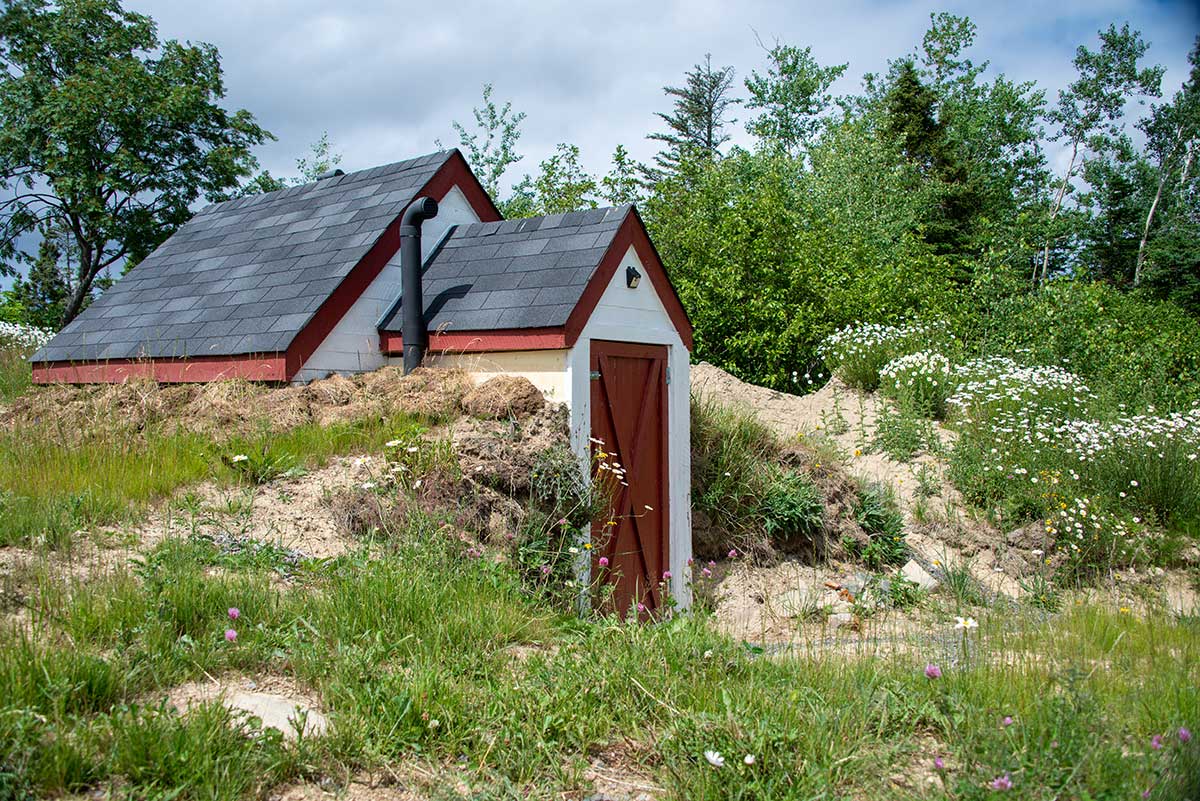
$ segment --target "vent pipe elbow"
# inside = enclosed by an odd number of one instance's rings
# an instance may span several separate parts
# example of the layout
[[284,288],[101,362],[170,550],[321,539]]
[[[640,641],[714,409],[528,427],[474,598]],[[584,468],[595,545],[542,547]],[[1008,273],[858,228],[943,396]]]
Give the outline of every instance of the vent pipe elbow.
[[402,281],[402,325],[403,373],[408,374],[422,363],[428,346],[428,333],[424,319],[422,285],[421,227],[423,222],[436,216],[438,212],[438,203],[430,197],[422,197],[413,201],[402,214],[400,228],[400,242]]

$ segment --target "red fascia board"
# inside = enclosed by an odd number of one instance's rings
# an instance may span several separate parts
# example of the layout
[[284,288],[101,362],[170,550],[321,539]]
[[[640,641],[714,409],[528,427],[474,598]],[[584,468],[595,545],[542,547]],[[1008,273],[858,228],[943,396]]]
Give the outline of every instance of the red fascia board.
[[615,234],[599,265],[565,324],[567,347],[573,346],[613,277],[630,246],[634,248],[645,271],[688,352],[693,349],[693,328],[637,211],[632,207]]
[[69,383],[120,383],[133,378],[148,378],[163,383],[188,383],[240,378],[253,381],[282,382],[290,379],[284,354],[280,353],[228,356],[207,356],[161,359],[121,359],[87,362],[37,362],[32,365],[32,379],[35,384]]
[[[524,329],[503,329],[491,331],[435,332],[430,334],[429,351],[443,353],[476,353],[489,352],[562,349],[567,347],[565,331],[562,327]],[[402,355],[402,338],[400,332],[386,332],[380,331],[381,349],[388,355]]]
[[[361,295],[380,273],[399,248],[399,230],[403,209],[368,252],[355,266],[317,310],[312,318],[292,341],[286,352],[287,380],[291,380]],[[461,190],[481,222],[499,221],[503,217],[472,172],[461,153],[456,150],[421,190],[414,194],[414,199],[425,196],[441,201],[455,185]]]

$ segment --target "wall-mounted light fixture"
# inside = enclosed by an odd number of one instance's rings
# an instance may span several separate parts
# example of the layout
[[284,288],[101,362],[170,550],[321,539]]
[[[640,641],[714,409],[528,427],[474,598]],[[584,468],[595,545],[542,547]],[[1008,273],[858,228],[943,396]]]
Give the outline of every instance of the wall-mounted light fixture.
[[639,271],[631,265],[627,266],[626,277],[627,286],[632,289],[636,289],[640,281],[641,275]]

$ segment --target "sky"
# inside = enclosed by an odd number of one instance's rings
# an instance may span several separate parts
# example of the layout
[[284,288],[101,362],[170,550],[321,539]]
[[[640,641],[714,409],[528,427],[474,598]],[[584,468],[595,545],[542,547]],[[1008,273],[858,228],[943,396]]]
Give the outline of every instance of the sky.
[[[933,5],[923,2],[758,2],[754,0],[702,0],[698,2],[547,0],[540,2],[386,2],[382,0],[126,0],[127,8],[149,14],[158,22],[160,37],[213,43],[221,53],[230,106],[249,109],[277,138],[256,151],[261,163],[276,175],[295,175],[295,163],[326,130],[349,171],[407,158],[458,143],[451,121],[469,122],[484,83],[494,85],[494,97],[526,113],[519,149],[525,156],[508,178],[534,171],[560,141],[579,145],[585,166],[595,173],[607,172],[615,145],[623,143],[637,160],[650,160],[657,147],[644,136],[662,127],[655,113],[671,110],[662,86],[681,84],[685,71],[710,52],[715,66],[734,65],[738,87],[751,70],[765,70],[763,42],[810,46],[820,64],[850,64],[835,92],[856,91],[864,73],[886,71],[888,62],[917,48],[934,10],[969,16],[979,26],[972,57],[1015,80],[1036,80],[1051,100],[1075,75],[1070,61],[1080,43],[1096,48],[1098,29],[1127,21],[1151,43],[1147,61],[1165,65],[1164,95],[1172,94],[1186,77],[1186,56],[1200,28],[1200,3],[1115,0],[1028,0]],[[748,143],[742,111],[733,142]]]

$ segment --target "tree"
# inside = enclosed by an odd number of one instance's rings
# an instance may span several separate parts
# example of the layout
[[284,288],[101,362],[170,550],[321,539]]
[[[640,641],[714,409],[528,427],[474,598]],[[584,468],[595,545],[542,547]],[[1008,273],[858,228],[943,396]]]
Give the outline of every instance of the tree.
[[[499,198],[499,185],[501,179],[510,166],[520,161],[524,157],[516,152],[516,146],[521,136],[520,125],[527,115],[523,112],[512,113],[511,102],[506,102],[499,108],[492,99],[493,87],[490,83],[483,86],[483,106],[472,109],[477,131],[470,133],[459,121],[453,121],[452,126],[459,136],[460,146],[465,152],[468,161],[482,184],[491,196]],[[442,142],[437,140],[438,147],[443,147]]]
[[219,104],[225,93],[218,52],[212,45],[159,41],[151,18],[123,10],[117,0],[6,0],[0,24],[0,185],[9,196],[0,206],[0,270],[11,275],[20,238],[54,224],[68,230],[78,251],[75,282],[61,319],[66,324],[81,310],[99,275],[110,266],[136,264],[191,216],[190,205],[199,198],[222,200],[255,165],[249,149],[270,137],[246,110],[230,112]]
[[732,65],[714,69],[711,63],[711,54],[706,54],[704,61],[685,74],[686,82],[683,87],[665,86],[664,92],[675,99],[672,114],[656,113],[667,125],[668,131],[649,134],[646,138],[661,142],[667,147],[654,157],[659,170],[652,170],[650,178],[659,179],[664,172],[672,172],[677,168],[682,158],[693,151],[711,158],[719,155],[719,147],[731,137],[726,131],[726,125],[735,123],[736,119],[725,119],[730,107],[741,101],[729,95],[735,73]]
[[60,261],[63,257],[63,249],[59,239],[48,232],[40,242],[37,255],[32,262],[27,275],[16,280],[6,299],[7,303],[17,303],[22,310],[20,322],[46,329],[57,329],[62,323],[65,306],[72,293],[60,269]]
[[298,178],[293,180],[293,185],[300,185],[316,181],[320,176],[333,170],[342,160],[342,155],[334,151],[327,130],[314,142],[310,146],[310,153],[308,157],[302,157],[297,160],[297,169],[300,174]]
[[820,125],[820,116],[831,106],[833,98],[829,91],[833,83],[845,73],[849,64],[821,67],[812,56],[810,47],[801,48],[777,43],[767,51],[770,66],[764,76],[754,70],[744,83],[749,95],[744,105],[749,109],[761,109],[761,113],[746,124],[747,131],[769,145],[779,147],[793,155],[810,145]]
[[[1139,69],[1138,64],[1149,45],[1125,23],[1119,31],[1114,24],[1100,33],[1101,47],[1096,53],[1081,45],[1073,61],[1079,77],[1060,93],[1058,105],[1048,116],[1051,122],[1058,126],[1058,132],[1051,137],[1051,141],[1064,141],[1069,150],[1069,163],[1058,183],[1049,215],[1051,226],[1061,213],[1075,176],[1083,167],[1089,153],[1103,152],[1121,133],[1121,120],[1126,100],[1138,95],[1158,96],[1163,68],[1158,66]],[[1039,268],[1034,268],[1034,284],[1049,277],[1051,240],[1046,239]]]
[[1200,142],[1200,37],[1197,38],[1189,57],[1191,68],[1189,77],[1170,103],[1152,107],[1151,115],[1138,125],[1146,135],[1146,150],[1154,161],[1157,171],[1156,191],[1147,211],[1137,253],[1133,279],[1135,287],[1141,281],[1151,229],[1168,183],[1178,180],[1181,186],[1186,186]]
[[537,177],[526,176],[514,188],[512,196],[500,207],[506,217],[514,218],[570,212],[597,207],[595,196],[597,189],[596,180],[585,171],[580,163],[580,151],[577,146],[559,143],[554,154],[540,163]]
[[641,198],[642,185],[638,175],[645,169],[630,158],[627,149],[622,145],[617,145],[612,158],[613,165],[611,171],[600,179],[600,194],[610,204],[614,206],[638,202]]

